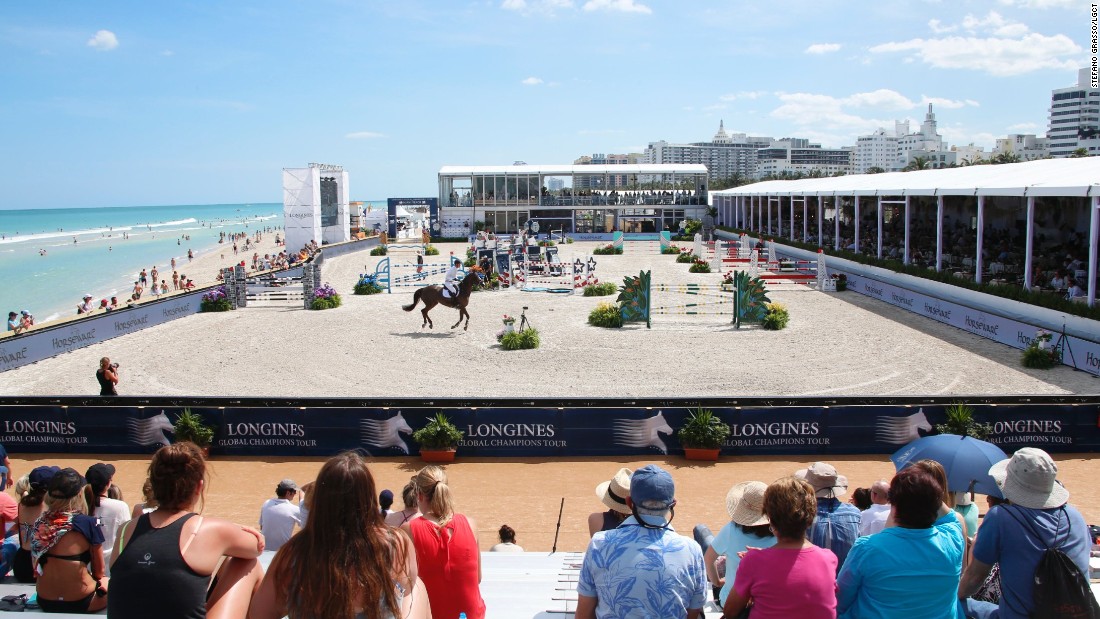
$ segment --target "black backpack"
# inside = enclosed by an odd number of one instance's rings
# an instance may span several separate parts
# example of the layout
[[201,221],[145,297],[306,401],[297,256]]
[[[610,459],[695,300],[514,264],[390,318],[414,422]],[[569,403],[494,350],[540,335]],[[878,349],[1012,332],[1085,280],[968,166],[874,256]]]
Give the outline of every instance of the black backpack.
[[[1032,533],[1041,545],[1047,546],[1040,559],[1035,572],[1033,593],[1034,605],[1030,616],[1034,618],[1051,619],[1100,619],[1100,610],[1087,578],[1082,574],[1080,569],[1066,554],[1059,549],[1057,526],[1053,543],[1048,545],[1033,525],[1029,523],[1027,517],[1018,517],[1011,508],[1005,510]],[[1072,522],[1063,507],[1058,514],[1066,514],[1067,528],[1062,539],[1063,544],[1069,537]]]

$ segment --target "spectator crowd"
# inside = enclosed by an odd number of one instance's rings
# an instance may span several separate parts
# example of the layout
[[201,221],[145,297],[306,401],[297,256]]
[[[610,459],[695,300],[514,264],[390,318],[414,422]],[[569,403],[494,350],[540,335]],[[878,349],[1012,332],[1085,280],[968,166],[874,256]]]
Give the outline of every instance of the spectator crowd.
[[[577,580],[576,618],[701,617],[707,597],[714,596],[728,618],[1019,618],[1049,615],[1043,589],[1033,583],[1049,548],[1067,556],[1066,583],[1076,575],[1086,588],[1092,537],[1080,513],[1068,503],[1070,492],[1057,481],[1057,464],[1041,449],[1023,448],[988,471],[1005,495],[993,501],[980,527],[972,497],[949,493],[945,470],[937,461],[921,460],[843,501],[849,483],[830,463],[817,462],[773,482],[744,481],[733,484],[724,501],[729,520],[715,536],[702,524],[688,537],[673,529],[678,495],[672,475],[657,465],[621,470],[595,489],[606,510],[588,517],[591,538]],[[457,509],[445,470],[431,465],[416,472],[399,493],[377,487],[365,457],[351,451],[330,458],[308,485],[282,479],[258,511],[258,528],[199,514],[207,481],[206,458],[195,445],[185,442],[162,447],[151,459],[141,502],[130,509],[114,484],[115,466],[96,462],[84,472],[41,465],[15,480],[0,446],[2,484],[14,485],[15,499],[0,491],[0,516],[9,532],[3,543],[3,573],[36,587],[38,605],[46,612],[93,613],[106,608],[113,619],[145,617],[233,617],[259,619],[337,617],[485,617],[477,522]],[[522,552],[513,529],[504,524],[493,552]],[[257,558],[266,550],[276,552],[265,572]]]

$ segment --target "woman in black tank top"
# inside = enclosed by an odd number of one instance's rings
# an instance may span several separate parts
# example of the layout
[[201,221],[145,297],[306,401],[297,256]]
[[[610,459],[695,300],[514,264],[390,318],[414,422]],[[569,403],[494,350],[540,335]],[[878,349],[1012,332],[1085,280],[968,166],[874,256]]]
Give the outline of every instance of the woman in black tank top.
[[[210,616],[245,616],[252,594],[262,578],[262,571],[256,559],[264,549],[263,536],[254,529],[217,518],[198,516],[191,511],[201,496],[205,485],[205,464],[201,451],[193,443],[185,442],[162,447],[154,456],[149,468],[150,483],[159,505],[158,509],[122,526],[117,537],[118,548],[114,553],[108,615],[113,619],[134,619],[150,617],[165,619],[201,619]],[[208,590],[217,563],[224,556],[229,557],[218,571],[212,588]]]

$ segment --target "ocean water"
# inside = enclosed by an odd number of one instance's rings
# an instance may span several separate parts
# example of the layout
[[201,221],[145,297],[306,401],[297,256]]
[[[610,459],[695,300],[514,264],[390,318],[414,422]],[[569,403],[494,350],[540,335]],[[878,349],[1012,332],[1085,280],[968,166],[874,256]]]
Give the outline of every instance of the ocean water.
[[266,227],[283,228],[283,205],[278,203],[256,204],[183,205],[175,206],[0,210],[0,308],[3,312],[29,310],[39,322],[75,314],[75,308],[84,294],[91,294],[97,300],[113,296],[128,297],[139,272],[155,265],[170,280],[170,260],[175,256],[180,273],[187,274],[187,250],[192,249],[197,257],[218,247],[219,232],[253,232]]

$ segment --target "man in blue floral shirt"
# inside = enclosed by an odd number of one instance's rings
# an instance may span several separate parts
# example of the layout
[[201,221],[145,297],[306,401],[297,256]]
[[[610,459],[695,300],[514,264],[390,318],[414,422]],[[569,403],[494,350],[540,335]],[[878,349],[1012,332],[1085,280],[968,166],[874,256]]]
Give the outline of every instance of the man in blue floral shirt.
[[656,617],[696,619],[700,616],[705,600],[707,584],[702,552],[695,540],[677,534],[670,525],[674,513],[675,497],[674,483],[669,473],[653,464],[635,471],[631,478],[630,495],[626,500],[633,513],[615,529],[596,533],[589,544],[579,577],[576,619],[639,619]]

